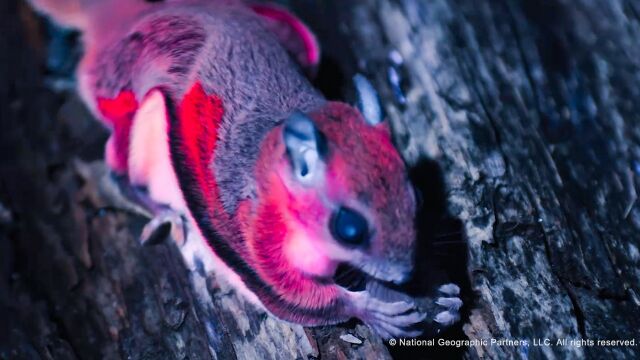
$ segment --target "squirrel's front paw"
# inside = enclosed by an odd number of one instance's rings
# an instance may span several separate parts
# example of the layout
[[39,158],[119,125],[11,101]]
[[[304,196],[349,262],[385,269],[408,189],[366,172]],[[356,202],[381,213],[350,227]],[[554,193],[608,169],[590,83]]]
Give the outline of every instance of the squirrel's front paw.
[[444,327],[450,326],[457,322],[460,318],[459,311],[463,303],[461,299],[458,297],[460,293],[460,288],[455,284],[451,283],[443,285],[438,288],[439,293],[444,296],[437,298],[436,303],[443,311],[437,313],[434,318],[434,321]]
[[405,301],[389,302],[382,301],[373,297],[365,290],[360,292],[350,292],[350,298],[355,310],[356,316],[368,325],[378,334],[385,339],[405,337],[416,337],[422,334],[422,331],[415,326],[420,323],[425,319],[426,315],[420,312],[413,303]]

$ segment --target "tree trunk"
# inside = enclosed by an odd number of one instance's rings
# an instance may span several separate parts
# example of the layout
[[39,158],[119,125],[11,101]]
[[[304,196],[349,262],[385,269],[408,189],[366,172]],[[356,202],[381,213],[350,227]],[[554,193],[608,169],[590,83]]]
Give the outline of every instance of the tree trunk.
[[[394,131],[396,143],[410,165],[424,202],[418,221],[423,252],[418,262],[424,282],[434,281],[429,268],[445,268],[449,278],[463,285],[467,307],[462,326],[440,335],[451,339],[484,340],[488,343],[459,348],[442,346],[388,347],[364,326],[354,323],[336,327],[310,328],[287,324],[265,315],[212,275],[188,267],[174,242],[142,247],[136,239],[146,219],[127,206],[112,186],[101,159],[106,134],[70,91],[54,91],[44,76],[44,28],[24,3],[8,0],[2,4],[0,143],[0,358],[110,358],[158,359],[349,358],[430,357],[452,353],[467,358],[557,357],[632,358],[639,356],[640,330],[640,206],[636,200],[640,174],[640,3],[626,0],[526,1],[419,0],[309,1],[287,2],[318,33],[325,56],[316,84],[330,97],[342,96],[351,76],[358,71],[373,80]],[[533,340],[556,339],[635,340],[635,346],[534,346]],[[527,340],[529,346],[493,346],[490,339]]]

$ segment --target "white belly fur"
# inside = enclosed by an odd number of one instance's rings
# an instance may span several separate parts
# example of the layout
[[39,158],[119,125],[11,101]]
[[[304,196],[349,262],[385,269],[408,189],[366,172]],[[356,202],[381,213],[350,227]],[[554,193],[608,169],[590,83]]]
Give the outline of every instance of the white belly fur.
[[[185,203],[171,162],[168,135],[168,118],[163,94],[158,90],[152,90],[144,99],[134,118],[131,131],[129,159],[129,176],[132,184],[146,186],[149,192],[151,199],[158,203],[168,205],[175,210],[185,215],[188,220],[188,228],[187,241],[180,249],[187,266],[192,272],[196,270],[198,261],[204,265],[205,272],[214,272],[231,286],[242,293],[245,299],[259,307],[264,308],[255,295],[244,284],[238,275],[229,268],[212,250],[204,239],[191,216]],[[205,281],[195,274],[192,279],[200,296],[207,297],[206,287],[198,289]]]
[[144,99],[134,118],[131,133],[129,152],[129,175],[132,185],[139,185],[147,187],[151,199],[161,204],[166,204],[177,210],[185,211],[186,207],[171,162],[167,132],[168,128],[168,121],[163,94],[158,90],[152,90]]

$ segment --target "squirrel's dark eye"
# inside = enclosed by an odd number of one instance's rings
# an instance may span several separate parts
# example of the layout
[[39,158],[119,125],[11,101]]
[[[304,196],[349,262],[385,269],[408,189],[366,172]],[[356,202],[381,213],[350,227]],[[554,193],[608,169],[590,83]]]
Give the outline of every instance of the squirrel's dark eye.
[[332,216],[330,224],[330,229],[332,234],[335,239],[344,244],[350,246],[359,246],[367,244],[369,235],[368,232],[368,224],[366,219],[362,215],[351,209],[344,207],[340,207]]

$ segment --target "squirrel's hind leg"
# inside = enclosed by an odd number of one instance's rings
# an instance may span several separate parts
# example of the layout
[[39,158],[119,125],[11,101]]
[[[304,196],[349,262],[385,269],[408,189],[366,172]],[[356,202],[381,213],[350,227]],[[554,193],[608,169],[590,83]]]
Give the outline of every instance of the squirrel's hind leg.
[[107,164],[111,169],[118,188],[125,199],[151,219],[142,232],[140,240],[142,244],[156,243],[171,235],[178,244],[184,243],[186,236],[186,220],[184,216],[186,210],[171,163],[168,145],[168,122],[164,96],[159,89],[153,89],[144,97],[139,105],[132,92],[123,91],[114,99],[99,99],[100,110],[113,126],[113,134],[106,146]]
[[133,185],[130,181],[127,176],[113,173],[113,177],[122,196],[135,207],[142,210],[144,214],[150,218],[149,222],[144,226],[139,239],[142,245],[152,245],[163,241],[170,236],[179,245],[183,244],[186,239],[187,231],[186,219],[180,211],[176,210],[165,204],[158,203],[151,198],[148,191],[145,187]]

